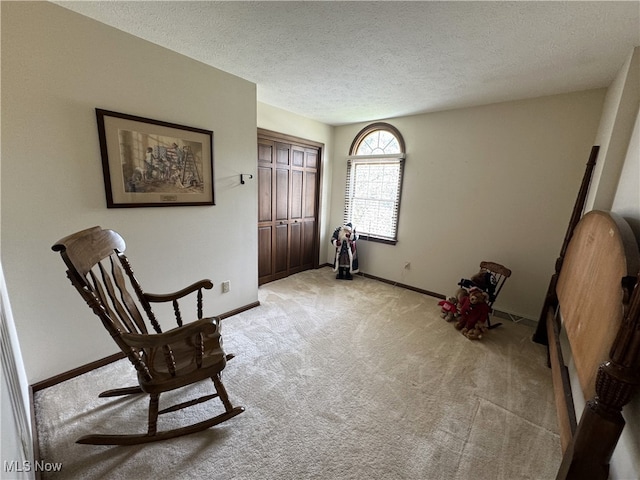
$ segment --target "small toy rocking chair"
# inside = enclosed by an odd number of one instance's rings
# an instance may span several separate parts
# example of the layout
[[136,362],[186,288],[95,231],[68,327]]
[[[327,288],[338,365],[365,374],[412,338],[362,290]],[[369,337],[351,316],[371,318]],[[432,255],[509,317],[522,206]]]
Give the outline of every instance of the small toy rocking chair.
[[458,285],[467,289],[476,287],[486,292],[489,296],[487,303],[490,308],[490,313],[486,323],[489,329],[498,328],[502,323],[491,324],[491,316],[493,313],[493,305],[497,298],[506,280],[512,274],[511,270],[502,265],[493,262],[483,261],[480,264],[480,273],[473,278],[475,278],[479,275],[482,280],[477,280],[461,279]]

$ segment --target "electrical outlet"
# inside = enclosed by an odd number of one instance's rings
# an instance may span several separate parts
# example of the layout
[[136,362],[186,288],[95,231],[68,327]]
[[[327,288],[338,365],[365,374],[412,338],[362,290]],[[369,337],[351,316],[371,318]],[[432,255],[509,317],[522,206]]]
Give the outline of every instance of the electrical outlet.
[[411,263],[409,262],[405,262],[404,267],[404,269],[408,269],[406,270],[410,269],[411,265]]
[[221,283],[222,287],[222,293],[228,293],[230,290],[230,281],[225,281]]

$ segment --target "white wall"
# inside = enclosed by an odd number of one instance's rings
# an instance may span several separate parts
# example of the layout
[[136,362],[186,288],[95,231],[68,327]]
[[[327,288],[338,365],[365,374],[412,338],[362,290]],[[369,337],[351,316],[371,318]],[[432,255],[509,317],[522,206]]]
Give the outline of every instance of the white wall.
[[619,214],[628,221],[637,238],[640,240],[640,109],[635,119],[635,126],[630,141],[625,161],[622,167],[618,184],[615,196],[613,200],[612,210]]
[[[171,292],[201,278],[211,278],[217,286],[205,296],[206,314],[219,314],[257,301],[257,183],[240,184],[239,173],[256,173],[256,86],[248,82],[49,3],[35,2],[2,2],[2,189],[2,259],[28,378],[33,383],[116,352],[117,348],[65,277],[65,268],[59,256],[49,249],[63,235],[94,225],[113,228],[124,235],[136,275],[148,292]],[[216,206],[107,209],[94,109],[97,107],[214,131],[215,183]],[[223,295],[218,284],[226,279],[231,281],[231,291]]]
[[[367,273],[445,295],[454,294],[460,279],[476,273],[481,260],[494,261],[508,266],[513,272],[496,304],[498,309],[536,320],[561,246],[595,136],[605,90],[588,91],[386,120],[400,130],[406,144],[407,156],[399,222],[398,242],[395,246],[359,241],[360,269]],[[366,124],[335,127],[333,183],[331,218],[334,225],[341,225],[344,202],[342,187],[345,183],[348,150],[355,136]],[[409,270],[404,269],[405,261],[412,262]]]
[[292,113],[270,105],[258,102],[257,107],[257,121],[258,127],[264,129],[322,143],[324,144],[324,148],[322,160],[322,174],[321,183],[322,189],[320,201],[319,221],[320,235],[320,243],[319,258],[322,263],[327,256],[328,249],[330,245],[330,237],[333,231],[328,224],[330,210],[332,189],[331,181],[332,177],[333,141],[333,127]]
[[[640,245],[640,47],[636,47],[631,53],[608,90],[598,131],[598,141],[607,146],[603,155],[598,156],[599,168],[595,171],[587,209],[610,209],[623,217],[631,226]],[[624,480],[632,478],[640,478],[640,397],[637,393],[635,398],[624,410],[623,415],[627,423],[613,456],[610,476],[611,480]],[[573,398],[581,398],[578,394]],[[583,408],[581,404],[578,413]]]
[[[64,234],[96,224],[116,229],[125,235],[136,272],[148,291],[170,291],[198,278],[209,277],[216,283],[231,280],[231,292],[223,295],[218,288],[207,294],[208,313],[219,314],[257,300],[257,187],[254,181],[240,186],[239,173],[256,173],[256,126],[325,143],[322,256],[330,262],[327,235],[342,222],[343,190],[348,149],[361,124],[332,128],[263,104],[256,105],[256,90],[253,84],[48,3],[2,1],[2,126],[1,229],[2,259],[28,378],[32,383],[117,351],[65,278],[63,264],[49,247]],[[598,130],[605,91],[599,90],[388,120],[403,132],[408,154],[400,224],[400,241],[396,247],[360,241],[361,266],[364,272],[440,293],[451,293],[460,277],[474,273],[480,259],[502,262],[515,271],[496,305],[501,309],[536,319],[563,237],[592,143],[607,146],[594,182],[591,204],[621,205],[634,185],[620,181],[620,171],[639,171],[635,153],[619,160],[625,134],[629,139],[638,110],[636,51],[610,89]],[[215,131],[216,207],[106,209],[94,111],[95,106]],[[409,272],[402,268],[406,260],[413,264]],[[640,212],[624,214],[640,220]],[[637,434],[629,442],[638,444]]]
[[603,112],[596,138],[596,144],[601,146],[594,172],[592,184],[587,200],[586,207],[587,211],[594,209],[605,210],[610,210],[616,193],[622,168],[634,125],[634,120],[638,111],[638,98],[640,98],[640,47],[636,47],[631,53],[607,91]]
[[[623,165],[619,183],[613,202],[612,210],[622,216],[630,224],[640,245],[640,110],[635,120],[635,126]],[[627,423],[613,457],[612,479],[640,478],[640,397],[638,393],[631,403],[624,409],[624,417]]]

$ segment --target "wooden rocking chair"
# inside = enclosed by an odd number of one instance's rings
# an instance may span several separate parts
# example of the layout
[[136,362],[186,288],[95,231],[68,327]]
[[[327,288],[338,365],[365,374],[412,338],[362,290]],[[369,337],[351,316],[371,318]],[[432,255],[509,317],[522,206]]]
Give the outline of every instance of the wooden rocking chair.
[[[150,395],[147,433],[138,434],[110,435],[98,434],[83,436],[76,443],[104,445],[131,445],[167,439],[204,430],[244,412],[244,407],[233,407],[221,381],[221,372],[233,355],[226,355],[222,347],[219,318],[202,318],[202,289],[211,289],[213,285],[210,280],[202,280],[172,294],[158,295],[144,292],[137,281],[125,255],[125,242],[118,233],[98,227],[94,227],[73,234],[58,241],[51,249],[60,253],[68,268],[67,276],[136,369],[139,385],[102,392],[99,397],[106,397],[145,393]],[[218,396],[224,407],[224,412],[198,423],[170,430],[157,431],[158,415],[198,404]],[[178,404],[159,411],[159,398],[162,393],[211,378],[216,393]],[[154,302],[172,302],[178,327],[163,333],[151,307]],[[178,300],[196,292],[197,321],[183,325]],[[154,332],[149,333],[137,302],[145,312]]]
[[480,264],[480,273],[483,281],[477,283],[472,280],[462,278],[458,285],[464,288],[476,287],[486,292],[489,296],[487,303],[490,308],[490,314],[487,323],[489,329],[493,329],[503,324],[501,323],[491,324],[491,317],[493,314],[493,306],[507,278],[511,276],[511,270],[504,266],[493,262],[483,261]]

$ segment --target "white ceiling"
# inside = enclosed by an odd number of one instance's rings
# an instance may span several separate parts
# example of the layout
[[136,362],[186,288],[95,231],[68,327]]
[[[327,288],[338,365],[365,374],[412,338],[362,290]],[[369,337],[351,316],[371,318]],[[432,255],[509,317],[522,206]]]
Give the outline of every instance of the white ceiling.
[[353,1],[259,2],[231,1],[110,1],[55,1],[62,6],[257,84],[259,101],[329,124],[335,125],[548,95],[608,86],[634,46],[640,46],[640,1],[562,2],[527,1],[519,2],[400,1],[380,2]]

